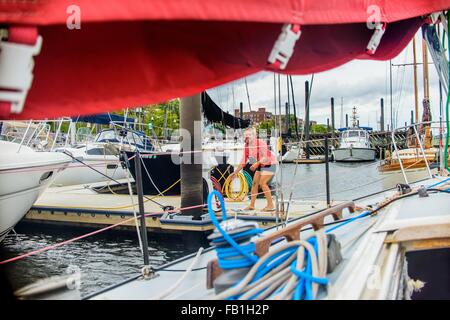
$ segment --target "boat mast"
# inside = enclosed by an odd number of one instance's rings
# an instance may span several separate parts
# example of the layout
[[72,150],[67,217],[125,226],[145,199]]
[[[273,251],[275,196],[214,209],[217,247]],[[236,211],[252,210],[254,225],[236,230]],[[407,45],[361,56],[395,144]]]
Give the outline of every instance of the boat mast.
[[[423,80],[424,92],[423,105],[422,122],[431,121],[430,98],[429,100],[429,82],[428,59],[428,53],[427,44],[425,38],[422,38],[422,44],[423,66]],[[421,126],[424,130],[425,135],[424,138],[424,148],[428,150],[431,146],[431,142],[430,129],[431,124],[423,124]]]
[[413,65],[414,85],[415,105],[415,123],[418,123],[419,121],[419,104],[418,93],[417,74],[417,69],[416,50],[416,46],[415,35],[413,38]]
[[389,60],[390,74],[390,127],[391,131],[392,131],[394,127],[393,124],[393,115],[392,98],[392,60]]

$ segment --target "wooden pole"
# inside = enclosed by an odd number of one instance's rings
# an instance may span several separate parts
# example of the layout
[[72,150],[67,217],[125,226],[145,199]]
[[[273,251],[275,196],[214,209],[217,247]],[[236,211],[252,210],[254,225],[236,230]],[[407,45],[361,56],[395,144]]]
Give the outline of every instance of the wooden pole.
[[331,203],[330,194],[330,190],[329,171],[329,148],[328,137],[325,137],[324,143],[325,149],[325,164],[326,172],[325,177],[326,175],[326,193],[327,207],[330,207]]
[[243,108],[243,102],[240,102],[240,118],[243,119],[244,119]]
[[289,104],[287,101],[285,104],[285,127],[286,125],[285,132],[287,136],[289,133],[290,121],[289,116],[290,118]]
[[335,116],[334,101],[334,97],[331,97],[331,126],[332,138],[336,137],[335,136]]
[[136,177],[136,189],[138,197],[138,201],[140,220],[140,229],[142,245],[143,255],[144,261],[144,265],[149,265],[148,244],[147,236],[147,232],[145,218],[145,214],[143,196],[142,176],[141,163],[141,159],[139,151],[137,149],[135,156],[134,161]]
[[293,108],[295,123],[295,130],[297,139],[299,138],[298,123],[296,122],[298,122],[297,118],[296,107],[294,93],[293,85],[292,76],[289,76],[291,87],[292,94],[291,92]]
[[[181,151],[186,152],[192,151],[192,153],[184,153],[180,168],[181,184],[181,208],[199,205],[203,203],[202,157],[201,130],[201,95],[197,94],[192,96],[182,98],[180,106],[180,128],[184,129],[182,132],[183,138],[181,144]],[[203,212],[201,207],[198,207],[182,211],[180,215],[192,215],[195,220],[199,219]]]
[[[308,141],[310,140],[310,129],[309,110],[309,81],[305,81],[305,140]],[[309,142],[306,142],[305,151],[306,155],[306,159],[310,158],[309,146]]]
[[422,45],[423,65],[423,75],[424,95],[424,100],[429,98],[429,82],[428,61],[427,44],[425,39],[422,39]]
[[419,121],[419,117],[418,119],[419,113],[419,100],[418,93],[417,74],[417,69],[416,50],[416,44],[415,37],[414,35],[413,42],[413,63],[414,86],[415,106],[415,122],[418,123]]

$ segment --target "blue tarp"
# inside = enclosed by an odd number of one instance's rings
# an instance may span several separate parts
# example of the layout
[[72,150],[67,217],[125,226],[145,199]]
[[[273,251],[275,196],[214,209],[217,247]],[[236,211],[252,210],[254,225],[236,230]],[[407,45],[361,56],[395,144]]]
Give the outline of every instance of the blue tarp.
[[106,113],[108,114],[102,114],[87,116],[83,116],[73,117],[72,120],[78,122],[82,122],[100,124],[108,124],[111,122],[120,123],[122,124],[126,122],[128,123],[134,123],[136,119],[132,118],[127,118],[126,121],[124,117],[118,115],[110,114]]

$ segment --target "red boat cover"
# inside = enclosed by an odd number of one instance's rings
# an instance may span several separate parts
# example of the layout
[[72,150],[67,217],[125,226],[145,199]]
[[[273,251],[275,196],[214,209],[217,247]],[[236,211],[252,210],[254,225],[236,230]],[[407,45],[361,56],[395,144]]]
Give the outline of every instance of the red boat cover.
[[[81,16],[81,29],[68,30],[65,22],[71,15],[71,0],[0,1],[0,22],[11,26],[18,25],[37,26],[43,41],[41,53],[35,58],[34,79],[22,113],[2,117],[20,119],[36,119],[97,113],[160,102],[176,97],[187,96],[259,71],[267,70],[267,59],[284,23],[301,24],[302,34],[297,43],[292,57],[283,73],[296,74],[316,73],[336,67],[353,59],[366,59],[385,60],[393,58],[401,52],[424,21],[421,16],[450,7],[450,0],[379,0],[328,0],[167,0],[155,1],[133,0],[77,0]],[[370,5],[377,5],[380,10],[380,20],[387,23],[387,29],[375,54],[370,56],[364,51],[374,31],[367,28],[366,23],[373,13]]]

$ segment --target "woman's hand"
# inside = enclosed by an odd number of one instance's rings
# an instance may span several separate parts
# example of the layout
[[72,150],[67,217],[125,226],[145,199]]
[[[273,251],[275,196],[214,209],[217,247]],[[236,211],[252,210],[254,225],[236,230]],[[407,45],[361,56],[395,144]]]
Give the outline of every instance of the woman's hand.
[[259,166],[259,162],[254,163],[251,167],[250,165],[250,170],[253,171],[255,171]]

